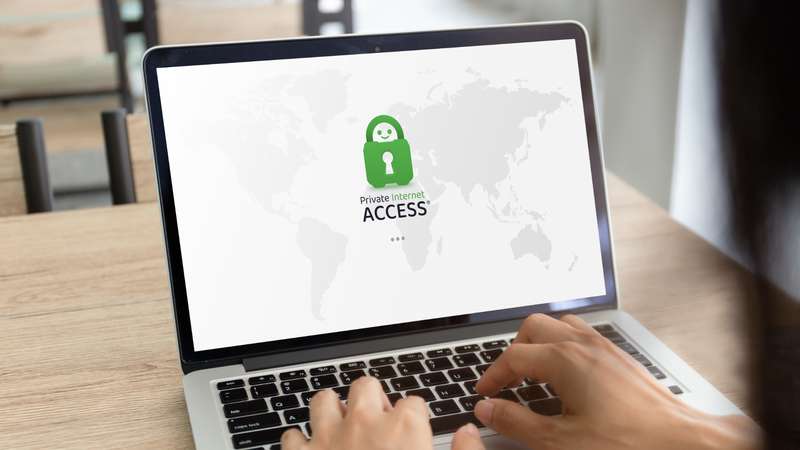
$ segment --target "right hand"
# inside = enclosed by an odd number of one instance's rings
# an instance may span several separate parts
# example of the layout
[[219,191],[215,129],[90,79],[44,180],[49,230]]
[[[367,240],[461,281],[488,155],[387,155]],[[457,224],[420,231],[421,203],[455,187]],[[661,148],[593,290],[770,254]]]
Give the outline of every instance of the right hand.
[[524,376],[549,383],[558,393],[563,403],[563,415],[552,417],[538,415],[524,405],[500,399],[483,400],[476,405],[475,414],[481,422],[499,432],[538,450],[555,449],[753,449],[760,448],[759,428],[745,416],[718,417],[703,413],[688,406],[655,380],[641,365],[576,316],[568,315],[559,320],[537,313],[525,320],[512,344],[483,375],[476,387],[481,395],[492,396],[504,387],[518,384]]

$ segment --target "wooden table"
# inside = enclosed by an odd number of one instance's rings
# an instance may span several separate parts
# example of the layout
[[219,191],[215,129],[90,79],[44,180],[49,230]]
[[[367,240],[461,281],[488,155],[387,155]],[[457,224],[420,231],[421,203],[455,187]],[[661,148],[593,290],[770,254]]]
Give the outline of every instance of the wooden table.
[[[157,204],[147,203],[110,208],[24,216],[0,219],[0,400],[0,448],[143,448],[176,449],[193,447],[183,398]],[[740,268],[698,237],[670,219],[664,211],[625,184],[611,176],[609,184],[616,255],[622,301],[625,308],[740,407],[746,406],[745,349],[737,316]]]

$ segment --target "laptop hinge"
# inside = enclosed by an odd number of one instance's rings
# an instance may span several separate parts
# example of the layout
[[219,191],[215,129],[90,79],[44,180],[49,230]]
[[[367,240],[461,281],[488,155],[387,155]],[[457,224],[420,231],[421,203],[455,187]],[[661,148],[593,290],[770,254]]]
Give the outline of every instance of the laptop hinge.
[[376,352],[387,351],[457,340],[474,338],[516,331],[520,323],[519,319],[425,332],[418,332],[397,336],[367,340],[266,355],[242,359],[243,365],[246,371],[252,371],[331,359]]

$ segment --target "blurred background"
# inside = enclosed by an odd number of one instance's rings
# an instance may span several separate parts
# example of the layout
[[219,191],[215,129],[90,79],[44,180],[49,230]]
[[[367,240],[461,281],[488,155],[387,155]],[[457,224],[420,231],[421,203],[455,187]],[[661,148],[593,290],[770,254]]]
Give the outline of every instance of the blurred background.
[[[678,220],[733,257],[738,255],[727,238],[724,169],[720,163],[717,127],[711,2],[698,0],[230,0],[0,0],[0,126],[28,118],[40,118],[54,210],[95,207],[112,204],[106,146],[115,137],[104,133],[100,112],[122,108],[127,114],[144,112],[140,63],[143,52],[152,45],[357,32],[385,32],[566,19],[579,20],[590,31],[600,120],[607,168],[638,189]],[[778,276],[783,287],[798,296],[800,279],[791,268]]]

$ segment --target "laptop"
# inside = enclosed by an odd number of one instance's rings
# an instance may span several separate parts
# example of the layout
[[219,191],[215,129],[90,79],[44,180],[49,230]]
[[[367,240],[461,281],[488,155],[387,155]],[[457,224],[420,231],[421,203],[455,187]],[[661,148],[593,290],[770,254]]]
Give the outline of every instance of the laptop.
[[[427,400],[436,448],[448,448],[453,430],[474,419],[475,382],[512,340],[522,319],[533,313],[579,315],[635,359],[680,399],[711,414],[739,413],[737,408],[619,306],[601,147],[596,118],[589,48],[585,29],[575,21],[453,30],[158,47],[147,51],[143,65],[186,405],[196,446],[201,449],[276,449],[283,431],[294,426],[310,434],[308,402],[317,390],[332,388],[345,402],[351,382],[365,374],[378,378],[391,401],[414,394]],[[500,394],[543,414],[561,414],[560,397],[550,386],[529,380]],[[481,427],[488,448],[513,448],[516,444]]]

